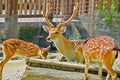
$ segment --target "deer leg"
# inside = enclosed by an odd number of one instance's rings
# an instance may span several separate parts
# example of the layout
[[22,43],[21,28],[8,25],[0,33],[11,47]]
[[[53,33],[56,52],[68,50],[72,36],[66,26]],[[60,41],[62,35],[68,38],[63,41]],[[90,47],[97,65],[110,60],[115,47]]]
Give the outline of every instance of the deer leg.
[[[112,76],[112,80],[117,80],[117,76],[116,72],[112,69],[112,65],[114,60],[113,59],[112,51],[108,53],[110,54],[108,55],[109,54],[105,55],[105,56],[103,60],[103,63],[107,70],[108,74],[108,77],[107,75],[106,80],[109,80],[110,75],[109,77],[110,74]],[[106,59],[107,59],[107,60],[106,61]]]
[[[110,74],[108,72],[106,79],[106,80],[110,80]],[[115,58],[114,55],[112,60],[111,58],[112,62],[111,60],[111,66],[112,66],[115,59],[113,58]]]
[[98,72],[100,80],[102,80],[102,62],[97,63],[99,64],[99,70],[98,71],[100,72]]
[[84,76],[84,80],[87,80],[88,74],[89,62],[89,60],[85,58],[85,67]]
[[1,61],[0,66],[0,80],[2,80],[2,74],[4,65],[6,64],[11,57],[10,55],[10,57],[6,57]]
[[13,55],[14,54],[9,53],[11,52],[6,49],[4,49],[3,53],[4,51],[4,57],[0,64],[0,80],[2,80],[2,76],[3,68],[4,66]]
[[106,80],[110,80],[110,74],[108,72],[106,79]]
[[84,58],[83,54],[79,51],[77,49],[76,53],[76,57],[77,63],[82,62],[80,63],[84,63]]
[[61,56],[59,60],[61,62],[67,61],[66,57],[62,56]]
[[[114,70],[113,70],[111,65],[108,64],[110,63],[105,63],[107,64],[104,64],[108,72],[108,75],[109,73],[112,77],[112,80],[117,80],[117,75]],[[109,74],[106,79],[106,80],[109,79]]]

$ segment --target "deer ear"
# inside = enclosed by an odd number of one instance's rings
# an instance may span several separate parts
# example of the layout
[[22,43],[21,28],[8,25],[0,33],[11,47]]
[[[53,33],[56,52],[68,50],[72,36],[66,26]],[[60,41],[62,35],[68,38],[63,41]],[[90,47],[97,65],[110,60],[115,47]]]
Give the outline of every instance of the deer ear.
[[66,30],[66,26],[62,26],[61,29],[61,31],[63,34]]
[[43,26],[44,31],[48,33],[50,28],[48,26],[44,25]]

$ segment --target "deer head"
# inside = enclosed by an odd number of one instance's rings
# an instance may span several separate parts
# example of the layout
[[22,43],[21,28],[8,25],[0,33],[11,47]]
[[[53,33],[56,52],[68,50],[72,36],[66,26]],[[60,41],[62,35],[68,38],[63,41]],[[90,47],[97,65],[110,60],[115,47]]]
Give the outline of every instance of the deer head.
[[[66,21],[64,22],[61,22],[56,27],[48,20],[48,15],[51,9],[50,4],[48,3],[46,8],[46,14],[43,14],[43,16],[45,18],[46,22],[47,22],[48,26],[43,26],[43,28],[47,33],[49,33],[49,36],[47,37],[47,41],[54,41],[57,40],[61,36],[63,32],[64,33],[66,31],[66,26],[64,26],[71,22],[71,21],[76,15],[78,11],[77,11],[79,6],[78,6],[78,3],[75,6],[73,10],[73,13],[70,18]],[[49,27],[48,27],[49,26]]]

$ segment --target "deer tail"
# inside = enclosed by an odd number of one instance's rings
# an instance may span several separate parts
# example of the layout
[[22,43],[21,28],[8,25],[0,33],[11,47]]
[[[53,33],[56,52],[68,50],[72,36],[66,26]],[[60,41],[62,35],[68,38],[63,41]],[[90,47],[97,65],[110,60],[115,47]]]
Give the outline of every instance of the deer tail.
[[117,44],[115,44],[115,48],[114,46],[113,51],[115,51],[116,53],[115,59],[116,57],[117,59],[120,52],[120,46]]

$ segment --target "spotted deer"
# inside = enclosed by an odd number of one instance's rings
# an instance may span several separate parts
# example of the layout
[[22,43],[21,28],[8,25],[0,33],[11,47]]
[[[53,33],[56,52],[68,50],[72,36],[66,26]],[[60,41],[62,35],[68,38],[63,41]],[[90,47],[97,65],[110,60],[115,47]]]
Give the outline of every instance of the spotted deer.
[[30,42],[28,42],[18,39],[7,39],[9,40],[5,40],[5,41],[1,43],[1,51],[2,51],[4,56],[2,61],[0,61],[0,80],[2,80],[2,73],[4,65],[10,60],[13,56],[18,55],[25,57],[28,57],[39,56],[43,59],[46,59],[48,54],[49,47],[45,48],[41,48],[38,46]]
[[[53,43],[54,43],[56,47],[60,54],[61,53],[67,60],[68,61],[75,61],[76,59],[76,53],[77,55],[76,50],[74,43],[69,40],[62,35],[62,32],[63,34],[66,30],[66,26],[64,25],[66,25],[71,22],[71,21],[76,15],[78,11],[77,11],[79,6],[78,3],[76,4],[73,10],[73,12],[71,16],[68,20],[64,22],[60,22],[56,27],[49,21],[48,16],[48,15],[51,10],[50,4],[48,3],[46,8],[46,12],[47,13],[43,14],[44,19],[45,17],[46,23],[49,25],[47,26],[43,26],[44,31],[45,31],[50,34],[48,35],[47,40],[48,42],[53,41]],[[84,55],[80,55],[82,58],[76,61],[84,62],[82,61],[84,61],[83,56]]]
[[112,51],[116,48],[116,44],[113,39],[107,36],[100,36],[98,37],[89,39],[87,42],[79,47],[78,48],[80,52],[80,49],[83,55],[84,55],[85,63],[84,79],[85,80],[87,80],[88,73],[88,69],[90,61],[97,61],[99,64],[99,68],[98,72],[100,79],[101,80],[102,80],[102,65],[104,65],[108,73],[106,79],[107,80],[111,79],[110,78],[110,76],[112,76],[112,80],[117,80],[117,75],[116,73],[112,68],[113,63],[117,55],[117,54]]

